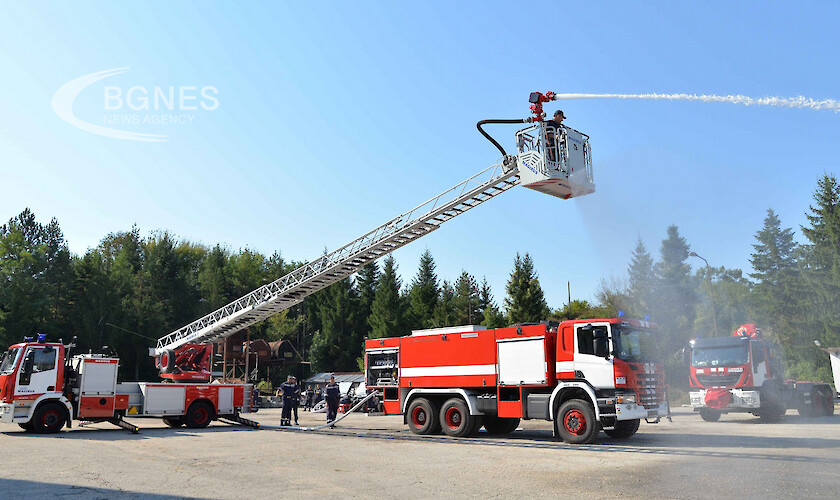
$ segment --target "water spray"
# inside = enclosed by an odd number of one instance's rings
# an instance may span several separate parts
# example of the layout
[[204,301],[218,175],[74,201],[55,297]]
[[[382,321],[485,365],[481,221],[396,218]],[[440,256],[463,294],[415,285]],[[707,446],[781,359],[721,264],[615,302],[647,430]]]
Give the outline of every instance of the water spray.
[[671,94],[650,93],[642,94],[599,94],[577,93],[553,94],[552,100],[593,99],[635,99],[658,100],[695,101],[705,102],[741,104],[747,106],[767,106],[819,110],[827,110],[840,113],[840,101],[833,99],[816,100],[802,96],[785,98],[779,97],[765,97],[757,98],[741,95],[704,95],[679,93]]

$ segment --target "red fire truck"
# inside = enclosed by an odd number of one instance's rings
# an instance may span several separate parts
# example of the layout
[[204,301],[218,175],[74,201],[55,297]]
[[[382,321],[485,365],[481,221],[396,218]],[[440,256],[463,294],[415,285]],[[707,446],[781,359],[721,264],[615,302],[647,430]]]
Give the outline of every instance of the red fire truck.
[[59,432],[66,424],[69,428],[74,420],[97,422],[108,422],[136,433],[138,428],[122,419],[126,416],[162,418],[169,427],[204,428],[213,420],[219,418],[255,426],[259,425],[238,415],[251,411],[251,384],[117,382],[119,358],[100,354],[71,355],[72,345],[48,342],[43,334],[36,340],[12,345],[0,361],[0,422],[18,424],[26,430],[44,433]]
[[763,421],[774,422],[780,421],[788,408],[796,408],[802,416],[820,416],[834,414],[834,392],[828,384],[811,382],[784,381],[783,376],[783,367],[774,345],[765,339],[755,324],[743,324],[730,337],[714,338],[699,338],[691,342],[688,352],[690,363],[690,385],[694,390],[689,393],[691,405],[705,421],[717,421],[723,413],[738,412],[752,413]]
[[669,414],[664,385],[663,366],[648,359],[654,327],[651,323],[619,318],[578,320],[522,325],[496,329],[468,326],[414,331],[410,336],[366,340],[366,386],[382,392],[385,414],[401,414],[412,431],[418,434],[432,434],[441,431],[451,436],[473,436],[482,426],[490,434],[508,433],[516,429],[521,419],[542,419],[553,421],[555,435],[570,443],[593,443],[601,428],[611,437],[628,438],[637,432],[641,418],[653,423]]

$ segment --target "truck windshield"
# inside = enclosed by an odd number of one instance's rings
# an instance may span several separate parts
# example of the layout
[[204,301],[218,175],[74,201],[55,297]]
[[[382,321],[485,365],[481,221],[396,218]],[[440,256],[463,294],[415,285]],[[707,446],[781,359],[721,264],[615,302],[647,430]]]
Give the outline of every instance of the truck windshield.
[[616,328],[613,335],[614,355],[619,359],[630,362],[645,362],[655,357],[653,331],[649,330],[630,328]]
[[748,362],[748,345],[744,342],[743,345],[710,347],[695,347],[692,354],[692,366],[697,367],[722,366],[734,366],[743,365]]
[[22,347],[13,347],[4,355],[0,364],[0,374],[7,374],[12,372],[14,368],[17,361],[17,358],[22,350]]

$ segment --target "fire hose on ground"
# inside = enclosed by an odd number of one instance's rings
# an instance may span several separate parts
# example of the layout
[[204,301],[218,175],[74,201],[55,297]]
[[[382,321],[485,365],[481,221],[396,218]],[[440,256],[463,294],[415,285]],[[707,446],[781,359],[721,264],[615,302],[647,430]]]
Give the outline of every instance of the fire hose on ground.
[[333,426],[340,421],[359,408],[369,400],[378,395],[375,391],[371,393],[357,403],[357,404],[346,411],[338,418],[332,421],[327,422],[322,425],[314,427],[292,426],[281,426],[276,430],[289,430],[312,431],[316,431],[324,428]]

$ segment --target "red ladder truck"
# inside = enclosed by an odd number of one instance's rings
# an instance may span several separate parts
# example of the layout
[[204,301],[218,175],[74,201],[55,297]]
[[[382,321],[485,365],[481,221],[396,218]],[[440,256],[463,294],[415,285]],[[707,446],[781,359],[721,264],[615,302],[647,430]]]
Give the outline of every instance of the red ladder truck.
[[[122,419],[123,415],[162,416],[169,425],[195,424],[197,418],[189,408],[199,408],[212,419],[218,417],[233,417],[244,423],[250,423],[237,415],[249,407],[250,385],[233,384],[231,397],[225,384],[211,383],[210,345],[299,303],[306,297],[357,272],[365,265],[437,229],[444,223],[520,184],[531,189],[564,199],[594,193],[591,151],[587,135],[563,125],[551,127],[545,120],[542,104],[556,99],[556,94],[533,92],[529,98],[532,117],[519,119],[479,121],[476,127],[502,154],[502,161],[486,169],[339,248],[159,339],[149,351],[167,384],[140,382],[116,384],[117,357],[68,357],[69,349],[61,343],[27,342],[10,347],[3,364],[5,381],[0,398],[0,422],[12,422],[46,432],[56,431],[77,418],[100,419],[128,426]],[[530,124],[516,133],[517,154],[510,154],[481,128],[487,124],[515,124]],[[55,357],[54,369],[36,371],[35,356]],[[33,377],[38,383],[23,384],[20,378]],[[113,370],[90,368],[114,364]],[[86,391],[87,383],[97,390]]]
[[802,416],[821,416],[834,414],[834,391],[829,384],[784,380],[782,362],[777,352],[777,347],[765,338],[755,324],[743,324],[731,336],[718,338],[699,338],[691,342],[688,352],[690,365],[689,382],[692,390],[689,394],[691,406],[706,421],[718,421],[722,414],[734,412],[751,413],[768,422],[777,422],[782,419],[787,409],[796,408]]
[[649,359],[656,326],[649,322],[616,318],[562,321],[488,329],[478,326],[468,326],[414,331],[410,336],[366,340],[365,345],[366,387],[382,392],[384,413],[402,414],[410,429],[416,434],[433,434],[441,431],[450,436],[473,436],[482,426],[490,434],[510,433],[516,429],[521,419],[542,419],[554,422],[554,435],[569,443],[593,443],[601,429],[613,438],[628,438],[637,432],[642,418],[654,424],[670,414],[665,392],[663,366]]
[[44,433],[58,432],[65,424],[70,427],[74,419],[92,422],[109,422],[136,433],[138,428],[123,420],[125,416],[162,418],[169,427],[204,428],[213,420],[219,418],[255,426],[259,425],[239,416],[251,410],[251,384],[117,382],[119,363],[118,357],[97,354],[71,355],[73,344],[67,345],[47,341],[43,334],[35,341],[30,339],[10,347],[0,362],[0,421],[19,424],[23,429]]

